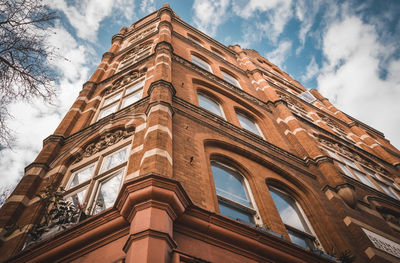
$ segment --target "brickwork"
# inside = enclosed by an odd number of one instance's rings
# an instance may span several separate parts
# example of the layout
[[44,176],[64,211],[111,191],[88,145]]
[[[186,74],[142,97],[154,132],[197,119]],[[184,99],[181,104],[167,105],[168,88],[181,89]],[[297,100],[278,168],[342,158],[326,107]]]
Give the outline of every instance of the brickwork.
[[[0,211],[0,261],[15,262],[221,262],[336,262],[329,254],[339,255],[348,250],[356,257],[355,262],[399,262],[393,247],[376,248],[363,229],[400,245],[400,152],[378,131],[343,113],[316,90],[307,91],[302,85],[254,50],[244,49],[237,45],[227,47],[187,24],[166,5],[159,10],[121,30],[112,39],[111,47],[103,56],[99,65],[53,134],[44,141],[43,149],[33,163],[27,167],[23,178]],[[33,229],[44,222],[43,211],[52,207],[42,207],[37,196],[49,183],[65,189],[65,199],[79,201],[86,218],[33,242],[29,241]],[[221,188],[214,168],[215,164],[230,175],[230,180],[238,180],[248,204],[236,200],[239,189]],[[288,216],[280,210],[283,203],[275,203],[279,195],[293,212]],[[238,221],[226,207],[249,219]],[[206,104],[200,101],[198,94],[206,98]],[[126,148],[126,156],[117,155]],[[88,179],[84,173],[91,170]],[[99,212],[95,209],[106,206]]]

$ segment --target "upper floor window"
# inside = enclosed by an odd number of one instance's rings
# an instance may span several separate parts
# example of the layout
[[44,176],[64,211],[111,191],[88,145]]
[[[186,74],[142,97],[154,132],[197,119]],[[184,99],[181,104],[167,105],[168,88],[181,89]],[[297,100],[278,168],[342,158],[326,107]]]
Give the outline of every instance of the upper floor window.
[[240,113],[237,113],[237,116],[241,127],[251,132],[264,138],[257,124],[252,120],[246,116]]
[[211,47],[211,52],[216,55],[225,60],[225,58],[222,53],[215,49]]
[[224,80],[237,87],[241,89],[241,88],[240,84],[236,78],[229,74],[223,71],[221,71],[222,73],[222,77],[223,75]]
[[248,184],[240,173],[234,169],[218,162],[212,161],[211,163],[212,173],[214,180],[220,213],[230,218],[248,223],[254,224],[255,222],[256,211],[252,201],[251,193]]
[[372,170],[357,162],[343,156],[337,153],[330,149],[324,148],[325,152],[326,150],[330,156],[335,159],[335,162],[339,167],[344,175],[352,178],[374,189],[382,192],[386,194],[395,199],[400,200],[400,193],[398,188],[392,180],[379,173],[375,172]]
[[144,81],[131,85],[128,85],[116,92],[106,97],[105,98],[99,112],[97,119],[98,120],[125,107],[141,99],[143,90]]
[[72,170],[70,179],[66,188],[66,195],[65,199],[71,202],[77,207],[81,208],[86,214],[96,214],[108,208],[112,207],[117,197],[125,173],[128,156],[129,146],[126,146],[113,152],[108,152],[100,153],[98,157],[90,162],[79,166],[78,168]]
[[198,96],[199,106],[219,116],[224,117],[223,112],[219,104],[207,96],[204,95],[200,93],[198,93],[197,96]]
[[302,247],[311,249],[315,248],[315,241],[316,239],[313,234],[305,216],[304,217],[304,213],[298,203],[289,195],[284,192],[274,188],[270,187],[271,196],[279,213],[284,224],[288,232],[289,237],[292,242]]
[[120,71],[137,62],[147,56],[150,55],[152,48],[152,43],[144,43],[127,52],[123,59],[121,61],[118,67],[117,71]]
[[211,66],[205,61],[202,59],[194,55],[191,55],[192,62],[198,66],[210,72],[212,72]]
[[204,47],[201,41],[196,37],[192,35],[188,34],[188,39],[203,47]]

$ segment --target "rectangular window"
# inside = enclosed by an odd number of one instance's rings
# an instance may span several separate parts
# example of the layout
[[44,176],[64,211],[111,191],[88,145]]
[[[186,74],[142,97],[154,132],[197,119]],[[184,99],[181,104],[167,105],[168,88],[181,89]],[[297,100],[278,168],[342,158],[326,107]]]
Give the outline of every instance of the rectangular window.
[[144,80],[133,85],[128,85],[121,90],[105,98],[102,106],[99,112],[97,119],[98,120],[107,116],[140,100],[142,97]]

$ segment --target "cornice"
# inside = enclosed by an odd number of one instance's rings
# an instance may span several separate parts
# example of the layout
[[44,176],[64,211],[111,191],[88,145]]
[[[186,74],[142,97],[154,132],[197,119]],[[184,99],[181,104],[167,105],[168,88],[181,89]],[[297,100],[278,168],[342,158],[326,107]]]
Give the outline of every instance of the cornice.
[[45,170],[47,172],[49,170],[49,166],[48,165],[44,163],[33,162],[31,163],[27,166],[25,167],[24,172],[27,173],[30,169],[35,168],[39,168]]
[[61,135],[59,135],[53,134],[49,136],[43,140],[43,147],[47,144],[51,142],[55,142],[60,144],[61,146],[64,143],[65,137]]
[[258,106],[262,108],[268,112],[271,113],[271,111],[266,103],[252,95],[237,87],[229,83],[215,75],[206,70],[203,69],[189,61],[175,54],[173,56],[173,60],[179,63],[187,68],[191,70],[193,70],[202,76],[207,78],[212,82],[216,82],[222,86],[226,88],[232,92],[240,96],[253,104]]
[[[203,125],[245,146],[258,152],[263,156],[267,156],[272,159],[284,164],[314,179],[316,179],[315,175],[289,162],[278,156],[278,155],[283,156],[305,167],[308,167],[304,160],[289,152],[277,146],[272,144],[260,137],[244,129],[238,127],[228,122],[222,118],[209,112],[178,97],[174,97],[173,102],[185,108],[219,124],[220,125],[213,125],[213,124],[202,120],[187,111],[183,111],[175,106],[173,107],[175,112],[178,112],[182,115],[186,116],[191,119],[201,123]],[[227,132],[218,127],[221,126],[237,134],[239,134],[249,139],[249,141],[246,141],[237,136]],[[263,146],[278,154],[273,154],[262,149],[254,143]]]
[[236,55],[238,54],[234,51],[230,49],[221,43],[212,38],[200,31],[188,24],[179,18],[175,17],[173,17],[171,21],[176,22],[180,24],[184,27],[191,30],[193,32],[200,35],[205,38],[210,42],[221,48],[225,51],[232,55],[236,60]]
[[189,39],[175,31],[173,31],[173,35],[183,41],[190,44],[191,45],[193,45],[204,52],[207,53],[208,56],[211,56],[220,61],[223,62],[224,65],[227,65],[233,69],[239,72],[245,76],[247,77],[246,73],[247,72],[242,69],[238,67],[226,60],[215,54],[209,50],[201,46],[196,43],[189,40]]
[[151,83],[149,89],[147,91],[149,97],[154,89],[154,88],[162,86],[160,87],[163,87],[169,89],[169,90],[173,97],[174,95],[175,97],[176,92],[175,88],[174,88],[172,83],[164,80],[162,79],[158,80],[157,80]]
[[174,230],[180,233],[196,238],[241,255],[258,262],[264,262],[272,257],[277,262],[297,262],[300,258],[305,262],[336,262],[301,248],[275,234],[270,231],[248,225],[228,218],[216,213],[211,212],[196,206],[191,206],[185,214],[177,220]]

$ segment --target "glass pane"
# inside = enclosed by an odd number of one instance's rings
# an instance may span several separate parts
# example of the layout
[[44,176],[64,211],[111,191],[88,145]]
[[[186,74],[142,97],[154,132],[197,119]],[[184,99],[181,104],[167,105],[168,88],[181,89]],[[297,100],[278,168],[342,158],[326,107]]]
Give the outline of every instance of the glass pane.
[[211,52],[224,59],[225,61],[225,57],[223,55],[216,51],[212,49]]
[[115,200],[117,197],[119,189],[121,184],[122,178],[122,171],[119,171],[117,175],[114,176],[108,180],[100,184],[99,191],[98,195],[95,201],[95,207],[93,213],[94,214],[96,214],[114,205]]
[[284,194],[280,192],[273,189],[270,190],[271,195],[280,215],[282,220],[285,224],[297,229],[298,229],[304,232],[309,232],[308,228],[305,223],[303,218],[295,203],[292,199],[288,197]]
[[203,44],[198,40],[190,36],[188,36],[188,40],[189,39],[194,42],[203,47]]
[[366,175],[358,171],[353,169],[353,171],[363,184],[368,185],[368,186],[373,188],[376,189],[375,185],[370,181]]
[[332,157],[337,159],[337,158],[336,154],[328,149],[324,148],[325,151],[329,153],[328,154]]
[[261,135],[255,123],[251,120],[244,116],[240,114],[237,114],[241,127],[258,135],[261,136]]
[[379,182],[379,184],[385,193],[391,197],[398,200],[400,199],[392,192],[391,192],[390,188],[386,185],[382,183]]
[[107,108],[103,109],[100,111],[98,119],[100,119],[104,117],[109,115],[110,114],[114,113],[117,109],[118,104],[116,102],[115,104]]
[[238,81],[237,80],[237,79],[230,75],[222,71],[222,73],[224,80],[235,86],[239,88],[241,88],[241,87]]
[[75,207],[80,209],[82,210],[84,209],[86,205],[84,202],[84,200],[87,188],[85,188],[79,192],[76,193],[66,198],[66,200],[72,203]]
[[350,159],[343,158],[344,161],[348,166],[358,169],[356,165],[355,165],[353,161],[349,160]]
[[95,166],[96,163],[93,164],[78,171],[74,173],[73,178],[68,188],[69,189],[82,183],[90,179],[93,173]]
[[127,149],[129,148],[124,148],[124,149],[107,156],[104,158],[101,170],[103,172],[108,170],[126,161],[127,157]]
[[144,82],[140,82],[138,83],[133,86],[126,89],[125,95],[126,95],[133,92],[134,91],[138,90],[138,89],[143,87]]
[[122,103],[122,107],[120,108],[123,108],[127,106],[132,104],[141,99],[142,95],[142,90],[141,90],[137,92],[130,95],[129,95],[123,99]]
[[224,202],[219,201],[219,205],[220,213],[223,215],[233,219],[236,220],[248,223],[254,224],[254,219],[251,213],[247,212],[224,203]]
[[105,98],[104,105],[102,106],[106,106],[109,105],[114,102],[120,99],[122,92],[120,92],[115,95],[106,99]]
[[222,113],[220,107],[217,103],[210,99],[200,94],[198,94],[199,106],[213,113],[222,117]]
[[248,207],[252,208],[252,205],[248,198],[247,194],[241,181],[230,171],[226,169],[216,165],[212,165],[212,172],[214,179],[217,194],[226,198],[233,201]]
[[313,241],[311,240],[306,236],[294,231],[288,230],[288,233],[292,243],[296,244],[304,248],[310,248],[310,249],[314,248]]
[[346,175],[354,179],[357,179],[355,178],[354,177],[354,176],[347,167],[343,165],[344,164],[338,162],[337,164],[338,164],[341,169],[345,174]]
[[376,176],[374,171],[373,173],[373,171],[368,169],[364,167],[363,166],[364,169],[368,174],[369,175],[374,178],[377,178],[377,176]]
[[192,62],[198,66],[206,70],[211,72],[211,68],[209,64],[203,60],[197,57],[192,55]]

